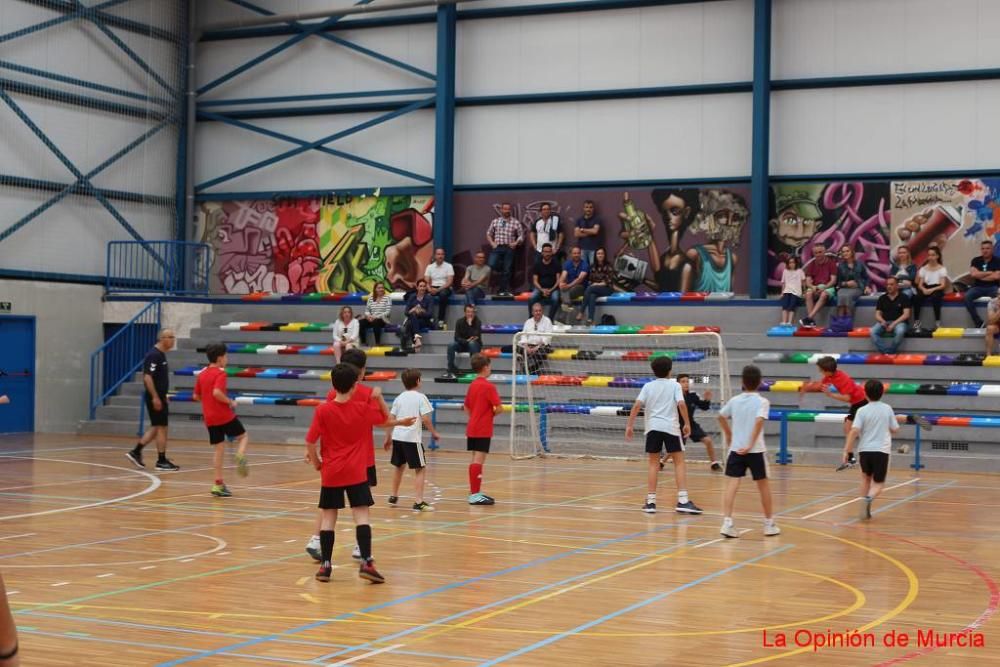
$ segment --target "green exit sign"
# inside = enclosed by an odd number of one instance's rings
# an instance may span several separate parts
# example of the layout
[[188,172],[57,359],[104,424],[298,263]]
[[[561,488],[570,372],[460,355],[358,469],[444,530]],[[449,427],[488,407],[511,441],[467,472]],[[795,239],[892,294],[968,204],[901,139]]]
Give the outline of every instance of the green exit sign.
[[0,313],[8,313],[12,312],[12,302],[0,302]]

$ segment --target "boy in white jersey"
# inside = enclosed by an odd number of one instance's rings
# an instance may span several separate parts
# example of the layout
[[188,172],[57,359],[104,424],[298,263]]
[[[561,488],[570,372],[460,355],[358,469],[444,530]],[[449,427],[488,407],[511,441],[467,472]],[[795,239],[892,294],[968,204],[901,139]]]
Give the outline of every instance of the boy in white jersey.
[[859,464],[862,475],[861,493],[862,499],[861,518],[870,519],[872,501],[882,492],[887,474],[892,443],[892,434],[898,431],[900,427],[893,410],[889,405],[881,401],[885,388],[880,380],[870,379],[863,386],[869,403],[859,409],[847,438],[844,456],[845,460],[855,441],[858,441]]
[[718,420],[729,451],[725,470],[726,482],[724,504],[724,521],[720,531],[725,537],[736,538],[741,535],[734,525],[732,517],[735,499],[741,481],[748,469],[757,484],[765,517],[764,535],[771,536],[780,534],[780,528],[774,523],[772,511],[772,498],[767,477],[766,450],[763,435],[763,427],[770,409],[769,401],[761,396],[757,391],[761,383],[761,371],[757,366],[747,365],[742,369],[742,380],[743,392],[729,400],[720,411]]
[[390,409],[390,414],[399,419],[416,416],[417,422],[411,426],[398,426],[386,435],[384,449],[392,452],[390,462],[395,467],[391,494],[387,501],[392,505],[396,505],[405,465],[415,471],[415,491],[413,511],[433,511],[433,507],[424,501],[424,492],[426,472],[426,458],[422,441],[422,427],[426,428],[435,439],[440,439],[440,435],[433,426],[430,417],[433,409],[425,395],[418,391],[421,383],[421,373],[419,369],[407,369],[402,373],[401,380],[406,390],[395,398]]
[[[645,513],[656,513],[656,491],[657,479],[660,469],[660,452],[664,450],[673,461],[678,492],[678,500],[675,510],[680,513],[701,514],[702,510],[689,500],[686,488],[686,472],[683,443],[683,438],[690,436],[690,419],[680,385],[669,377],[672,367],[672,360],[665,356],[654,359],[650,364],[656,379],[644,385],[630,412],[625,435],[627,441],[631,441],[634,434],[634,424],[640,410],[644,410],[646,443],[645,448],[648,459],[647,484],[648,490],[646,501],[642,508]],[[683,417],[684,427],[680,427],[679,416]]]

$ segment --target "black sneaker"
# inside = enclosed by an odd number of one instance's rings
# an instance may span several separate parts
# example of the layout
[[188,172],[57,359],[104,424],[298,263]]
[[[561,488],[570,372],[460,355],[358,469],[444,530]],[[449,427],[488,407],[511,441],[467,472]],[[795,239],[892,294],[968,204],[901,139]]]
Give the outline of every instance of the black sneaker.
[[683,503],[678,502],[675,508],[676,512],[680,513],[695,514],[702,514],[703,510],[690,501]]
[[168,459],[165,458],[161,460],[158,460],[155,466],[156,469],[162,471],[178,471],[181,469],[179,467]]
[[133,449],[125,453],[125,456],[138,468],[146,468],[142,458],[142,454],[141,450],[137,450]]
[[641,508],[644,513],[656,513],[656,504],[647,502]]
[[412,509],[418,512],[427,512],[434,511],[433,506],[426,502],[422,501],[421,502],[413,504]]
[[717,461],[713,461],[711,464],[710,469],[715,472],[722,472],[723,468],[721,464]]
[[388,503],[395,506],[398,502],[398,496],[389,496],[388,499]]

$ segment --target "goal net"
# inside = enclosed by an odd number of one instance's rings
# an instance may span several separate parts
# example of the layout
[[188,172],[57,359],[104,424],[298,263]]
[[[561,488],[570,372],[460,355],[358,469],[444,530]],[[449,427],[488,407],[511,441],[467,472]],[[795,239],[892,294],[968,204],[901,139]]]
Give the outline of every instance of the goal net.
[[[715,332],[591,334],[587,333],[515,334],[513,341],[514,371],[511,387],[512,404],[510,438],[511,458],[525,458],[542,455],[577,457],[638,458],[644,453],[643,417],[637,418],[635,439],[628,444],[624,438],[628,414],[643,385],[655,378],[650,366],[653,359],[666,355],[673,361],[672,378],[685,373],[690,377],[690,390],[703,398],[711,391],[711,407],[708,411],[697,410],[695,419],[709,435],[717,432],[716,412],[730,394],[727,358],[720,335]],[[695,445],[696,458],[701,446]]]

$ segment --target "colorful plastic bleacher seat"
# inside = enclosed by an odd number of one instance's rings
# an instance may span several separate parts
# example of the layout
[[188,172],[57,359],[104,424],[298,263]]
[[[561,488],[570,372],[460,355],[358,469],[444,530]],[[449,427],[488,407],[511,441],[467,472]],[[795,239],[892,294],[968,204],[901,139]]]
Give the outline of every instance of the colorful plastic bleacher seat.
[[955,383],[947,387],[947,395],[958,396],[979,396],[980,392],[983,387],[982,383]]
[[767,336],[772,337],[793,337],[796,331],[796,328],[788,326],[773,326],[767,331]]

